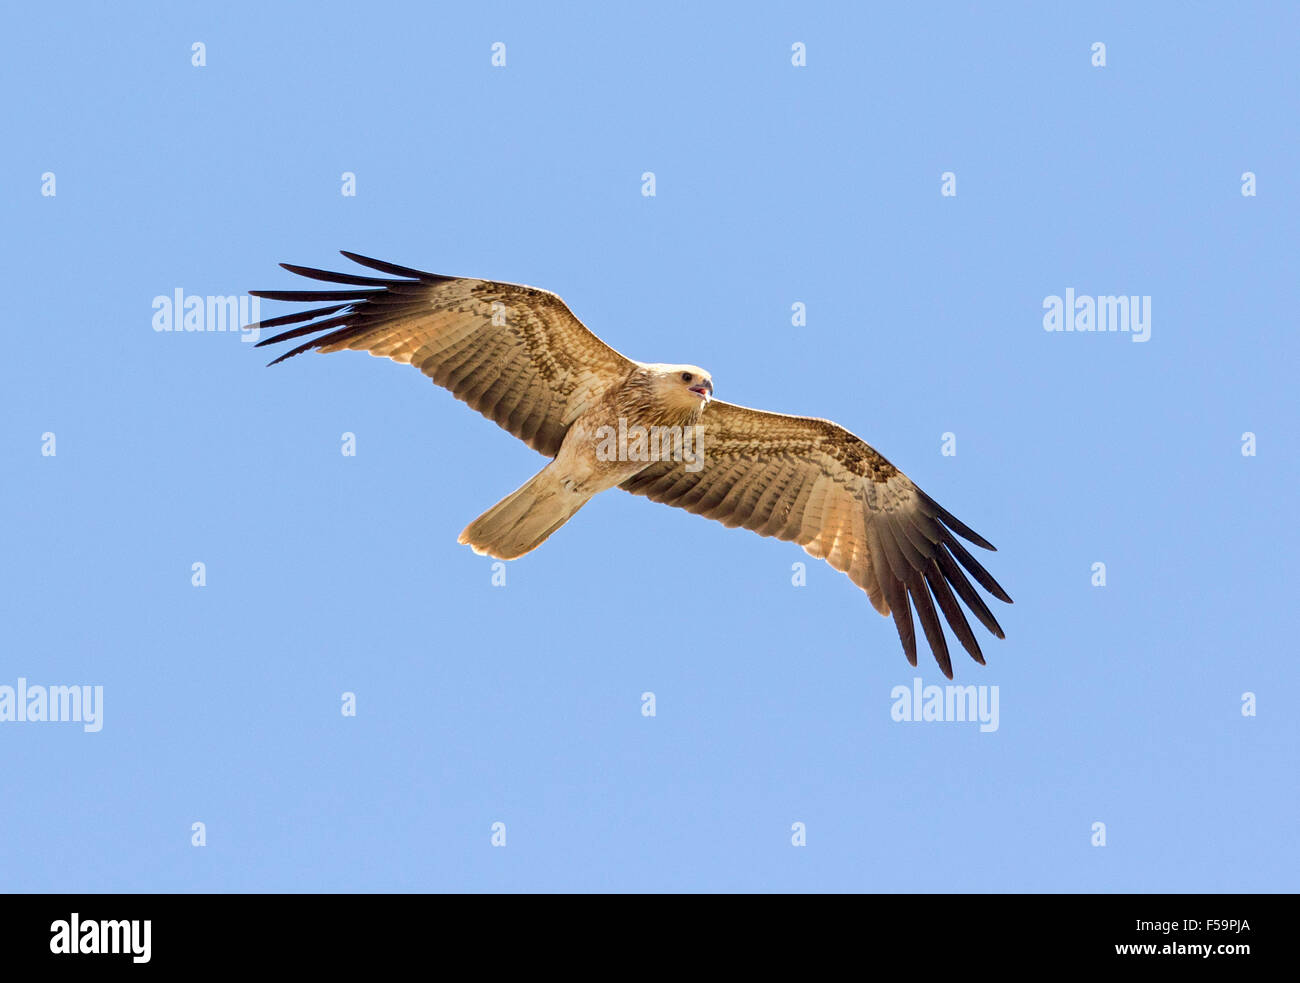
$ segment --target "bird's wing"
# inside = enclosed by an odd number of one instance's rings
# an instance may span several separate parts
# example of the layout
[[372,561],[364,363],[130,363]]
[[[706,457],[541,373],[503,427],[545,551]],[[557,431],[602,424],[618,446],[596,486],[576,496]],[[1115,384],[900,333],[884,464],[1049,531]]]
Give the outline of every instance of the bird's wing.
[[671,461],[655,462],[619,486],[628,491],[734,526],[798,543],[812,556],[825,559],[864,590],[878,613],[892,615],[909,662],[917,665],[913,607],[941,670],[952,679],[951,662],[935,604],[970,655],[982,665],[985,661],[957,598],[999,639],[1005,635],[987,605],[967,579],[962,568],[992,595],[1010,604],[1011,598],[957,540],[957,535],[990,551],[993,546],[937,504],[868,444],[831,421],[769,413],[714,400],[703,410],[697,453],[703,467]]
[[284,269],[308,278],[341,286],[334,290],[250,290],[251,295],[271,300],[318,303],[326,305],[260,322],[262,329],[309,322],[259,342],[259,347],[300,338],[308,339],[269,363],[274,364],[306,351],[360,350],[415,366],[436,383],[543,454],[554,457],[571,422],[607,388],[622,381],[636,363],[615,351],[588,330],[556,295],[537,288],[483,280],[436,275],[344,252],[350,260],[398,279],[354,275],[283,264]]

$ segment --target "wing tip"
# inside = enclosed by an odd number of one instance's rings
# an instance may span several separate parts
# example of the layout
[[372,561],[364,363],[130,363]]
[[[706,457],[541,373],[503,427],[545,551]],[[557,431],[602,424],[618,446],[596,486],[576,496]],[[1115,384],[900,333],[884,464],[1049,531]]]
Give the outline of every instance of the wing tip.
[[956,533],[974,545],[992,552],[997,552],[997,547],[953,515],[919,487],[915,490],[925,505],[932,509],[931,516],[940,520]]
[[395,264],[347,250],[339,250],[341,255],[359,265],[392,275],[419,281],[431,281],[440,282],[456,278],[449,277]]

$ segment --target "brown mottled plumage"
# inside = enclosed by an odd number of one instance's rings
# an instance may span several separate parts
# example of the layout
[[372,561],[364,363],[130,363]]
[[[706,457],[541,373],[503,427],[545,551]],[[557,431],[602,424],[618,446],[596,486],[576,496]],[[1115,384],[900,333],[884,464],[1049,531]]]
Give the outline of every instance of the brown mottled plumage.
[[[326,306],[261,322],[263,328],[309,322],[259,343],[263,345],[309,337],[270,364],[306,351],[359,350],[417,366],[425,375],[553,461],[530,480],[467,527],[459,539],[479,552],[508,560],[533,550],[595,494],[612,486],[764,535],[792,541],[849,576],[882,615],[892,615],[909,662],[917,665],[913,607],[940,668],[951,679],[952,665],[935,604],[964,648],[982,665],[982,653],[957,598],[999,639],[1004,633],[963,570],[993,596],[1009,603],[1010,597],[958,541],[957,535],[990,551],[994,547],[946,511],[864,441],[830,421],[764,412],[713,400],[710,375],[696,366],[639,363],[619,354],[591,333],[556,295],[533,287],[436,275],[344,252],[350,260],[400,279],[343,274],[281,264],[301,276],[360,289],[317,291],[253,291],[252,295],[274,300],[323,302]],[[632,454],[609,455],[611,429],[690,428],[697,426],[699,458],[672,454],[650,461]]]

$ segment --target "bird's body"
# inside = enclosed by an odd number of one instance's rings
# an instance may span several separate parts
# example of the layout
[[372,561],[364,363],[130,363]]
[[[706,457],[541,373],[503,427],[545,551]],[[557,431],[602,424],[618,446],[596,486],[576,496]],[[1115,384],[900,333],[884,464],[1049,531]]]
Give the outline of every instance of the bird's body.
[[511,560],[536,548],[595,495],[615,487],[764,535],[794,541],[854,580],[882,615],[892,615],[909,662],[916,665],[913,605],[940,668],[951,678],[951,662],[935,605],[975,661],[985,661],[957,598],[999,639],[1004,634],[984,601],[966,579],[963,569],[996,598],[1011,602],[1005,592],[957,540],[957,535],[987,549],[994,547],[942,508],[865,442],[831,421],[757,411],[712,399],[712,377],[697,366],[638,362],[619,354],[590,332],[553,293],[519,285],[431,274],[345,252],[363,266],[399,277],[397,281],[284,265],[302,276],[352,288],[326,291],[253,291],[266,299],[325,302],[328,306],[264,321],[261,328],[311,322],[260,342],[270,344],[315,334],[276,361],[307,351],[362,350],[415,366],[458,397],[552,460],[538,474],[466,527],[459,541],[484,554]]
[[688,390],[690,380],[707,380],[707,373],[695,366],[635,365],[622,380],[614,381],[604,392],[593,392],[591,403],[569,427],[553,460],[527,483],[469,525],[458,538],[479,553],[502,559],[514,559],[536,548],[595,494],[618,486],[642,470],[647,462],[625,454],[603,453],[610,435],[621,432],[645,433],[681,431],[698,423],[707,398]]

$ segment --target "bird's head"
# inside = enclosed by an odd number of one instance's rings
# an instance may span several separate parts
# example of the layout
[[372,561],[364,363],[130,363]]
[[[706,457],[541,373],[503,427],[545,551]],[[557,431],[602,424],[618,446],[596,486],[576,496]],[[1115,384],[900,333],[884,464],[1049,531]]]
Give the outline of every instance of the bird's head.
[[651,367],[655,391],[665,403],[691,409],[698,409],[707,404],[713,393],[713,385],[710,374],[696,365],[656,365]]

